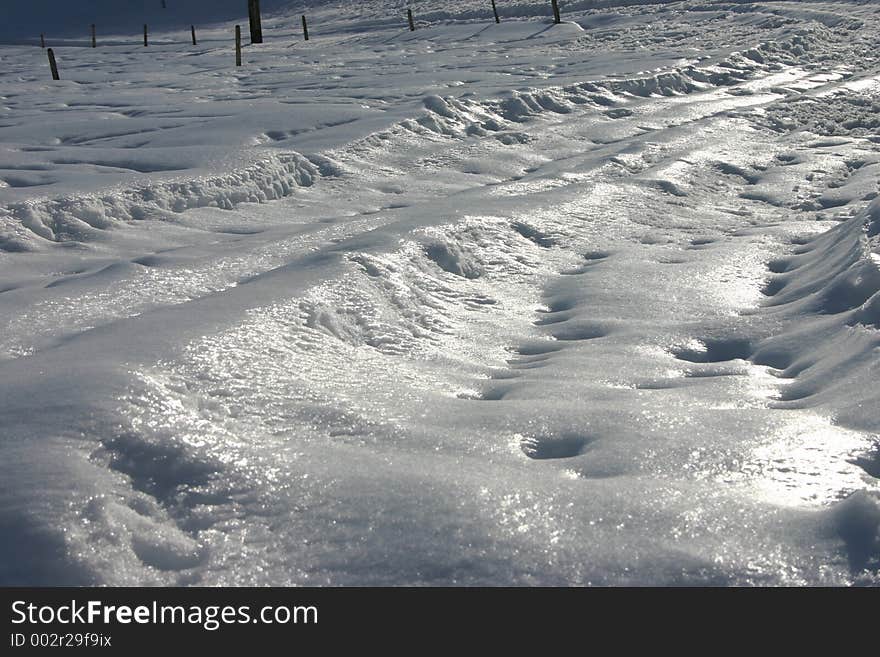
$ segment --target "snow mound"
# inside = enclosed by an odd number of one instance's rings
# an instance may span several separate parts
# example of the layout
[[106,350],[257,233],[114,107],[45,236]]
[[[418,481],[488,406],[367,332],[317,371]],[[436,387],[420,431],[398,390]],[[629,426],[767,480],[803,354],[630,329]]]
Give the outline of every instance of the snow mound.
[[831,315],[844,314],[846,324],[860,323],[878,328],[880,318],[876,314],[880,290],[880,198],[876,198],[865,210],[802,247],[796,255],[773,262],[773,267],[781,272],[770,279],[771,305],[797,304],[806,312]]
[[310,186],[319,174],[319,168],[309,160],[295,153],[266,156],[248,167],[226,175],[180,182],[153,184],[96,196],[87,196],[12,204],[0,210],[0,250],[15,251],[38,250],[40,240],[55,242],[80,241],[86,242],[99,237],[99,232],[122,222],[148,218],[173,220],[173,214],[193,208],[210,206],[229,209],[246,202],[260,203],[289,196],[295,188]]
[[880,568],[880,499],[880,495],[869,491],[858,491],[839,503],[827,513],[834,529],[844,542],[851,567],[854,571]]
[[880,431],[880,418],[873,412],[874,386],[878,372],[875,354],[880,342],[880,243],[877,226],[880,213],[880,199],[875,199],[867,208],[850,219],[796,248],[794,254],[770,263],[771,271],[779,272],[771,276],[765,290],[768,295],[766,310],[786,320],[788,328],[758,344],[750,358],[778,369],[781,377],[792,380],[784,387],[777,404],[781,408],[827,408],[841,423],[873,431]]

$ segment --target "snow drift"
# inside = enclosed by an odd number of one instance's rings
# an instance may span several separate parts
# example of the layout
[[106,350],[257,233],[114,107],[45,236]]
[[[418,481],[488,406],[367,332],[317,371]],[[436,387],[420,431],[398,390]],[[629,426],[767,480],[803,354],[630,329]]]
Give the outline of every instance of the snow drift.
[[[189,46],[174,23],[146,51],[125,26],[101,49],[82,48],[76,34],[57,43],[65,77],[50,86],[43,52],[32,44],[12,46],[0,93],[0,530],[0,582],[11,584],[302,585],[877,584],[880,565],[877,431],[880,144],[873,115],[880,88],[876,11],[857,3],[623,3],[611,10],[563,2],[566,25],[551,27],[536,0],[499,3],[504,23],[488,22],[486,2],[416,3],[419,30],[413,35],[386,2],[265,3],[267,44],[247,50],[242,71],[229,64],[229,22],[203,28],[200,47]],[[305,48],[292,18],[305,6],[316,16],[314,38]]]

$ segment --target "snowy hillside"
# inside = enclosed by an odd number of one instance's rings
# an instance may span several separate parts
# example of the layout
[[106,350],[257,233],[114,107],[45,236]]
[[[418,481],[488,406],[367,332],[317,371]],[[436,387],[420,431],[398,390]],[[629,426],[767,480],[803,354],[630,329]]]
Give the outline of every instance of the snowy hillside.
[[[489,0],[413,0],[418,29],[408,30],[404,1],[263,1],[265,44],[245,46],[241,68],[234,63],[233,25],[246,26],[246,1],[53,2],[34,0],[0,30],[0,478],[0,584],[334,585],[877,584],[880,570],[880,74],[877,6],[859,2],[562,2],[563,24],[553,25],[548,1],[498,0],[501,24],[493,22]],[[41,32],[58,59],[61,81],[52,82]],[[90,23],[99,24],[99,47],[89,47]],[[301,14],[308,14],[311,40],[303,41]],[[154,26],[144,48],[142,23]]]

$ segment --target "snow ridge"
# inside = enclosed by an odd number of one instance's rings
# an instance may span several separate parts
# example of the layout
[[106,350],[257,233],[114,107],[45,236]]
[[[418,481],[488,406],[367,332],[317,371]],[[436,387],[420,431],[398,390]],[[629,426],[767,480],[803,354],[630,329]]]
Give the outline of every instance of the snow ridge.
[[[246,202],[265,202],[288,196],[298,188],[310,186],[322,175],[339,175],[343,171],[333,163],[332,153],[307,157],[294,151],[261,153],[259,159],[246,167],[225,175],[165,183],[149,184],[125,190],[114,190],[106,193],[15,203],[0,209],[0,252],[23,252],[39,250],[41,242],[86,242],[99,238],[101,231],[123,222],[146,219],[173,220],[173,215],[191,208],[210,206],[229,209]],[[692,66],[635,77],[585,82],[560,88],[535,89],[511,91],[499,98],[482,100],[431,95],[424,99],[425,111],[421,116],[403,121],[388,130],[372,134],[343,149],[356,152],[378,146],[387,148],[401,130],[422,135],[433,133],[456,138],[493,136],[503,143],[512,143],[521,138],[511,127],[547,112],[566,114],[581,108],[612,108],[654,95],[670,96],[735,84],[761,71],[778,69],[780,60],[793,64],[791,54],[805,42],[803,36],[797,35],[780,43],[770,42],[732,54],[717,64],[709,66]]]
[[179,213],[191,208],[209,206],[230,209],[243,202],[264,202],[288,196],[294,188],[312,185],[319,173],[317,167],[299,153],[266,154],[251,165],[225,175],[187,181],[146,185],[96,196],[92,195],[12,204],[0,210],[0,250],[15,252],[35,250],[35,238],[55,242],[88,241],[116,223],[142,219],[167,219],[173,213]]

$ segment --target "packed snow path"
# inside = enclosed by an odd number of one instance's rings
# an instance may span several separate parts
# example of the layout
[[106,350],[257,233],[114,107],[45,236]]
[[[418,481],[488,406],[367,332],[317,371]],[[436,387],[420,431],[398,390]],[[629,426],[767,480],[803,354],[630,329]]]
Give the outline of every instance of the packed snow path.
[[[275,109],[262,116],[254,150],[225,174],[210,171],[224,145],[216,141],[180,166],[203,174],[197,181],[106,171],[118,189],[77,197],[30,197],[25,184],[8,185],[0,266],[0,410],[2,471],[0,581],[60,584],[876,584],[878,563],[877,398],[880,274],[877,269],[880,69],[875,62],[877,16],[869,5],[841,18],[834,5],[777,3],[720,9],[684,5],[581,12],[557,29],[525,20],[495,28],[466,16],[389,52],[401,34],[385,26],[355,39],[342,29],[315,73],[346,69],[366,89],[380,49],[386,73],[407,62],[440,71],[420,93],[374,94],[390,117],[356,111],[348,94],[327,122],[311,107],[312,137],[270,129]],[[144,130],[98,134],[89,113],[83,140],[56,144],[70,161],[102,167],[133,145],[130,165],[143,173],[143,157],[173,161],[161,143],[143,149]],[[177,126],[205,145],[226,132],[245,141],[251,129],[233,99],[214,113]],[[7,171],[37,171],[27,139],[41,140],[40,111],[18,113],[7,104],[16,138]],[[48,174],[63,189],[94,184],[95,171],[63,164]],[[506,89],[491,69],[504,57],[534,67]],[[294,88],[265,86],[265,97],[295,99]],[[317,82],[318,100],[351,88]],[[345,138],[321,133],[334,124],[350,126]],[[397,80],[388,88],[415,89],[423,82]],[[134,140],[79,150],[95,140]],[[534,53],[535,38],[550,38],[552,46]],[[697,37],[719,36],[709,53]],[[475,48],[490,28],[502,36]],[[497,58],[474,64],[474,52]]]

